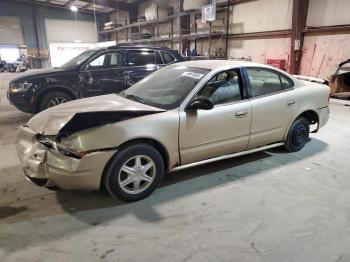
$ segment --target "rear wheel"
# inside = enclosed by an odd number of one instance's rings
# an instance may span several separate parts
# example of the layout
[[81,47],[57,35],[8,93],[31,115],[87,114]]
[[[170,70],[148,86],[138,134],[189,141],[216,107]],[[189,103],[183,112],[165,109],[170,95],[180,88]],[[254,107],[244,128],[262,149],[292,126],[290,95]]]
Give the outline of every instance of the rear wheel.
[[291,152],[295,152],[300,150],[304,147],[307,142],[309,138],[310,127],[309,124],[308,120],[303,117],[298,117],[293,123],[289,130],[288,135],[284,143],[284,146],[287,151]]
[[164,171],[164,163],[161,155],[156,149],[146,144],[136,144],[123,149],[114,156],[108,166],[104,178],[104,185],[106,189],[112,196],[128,202],[133,201],[137,201],[147,197],[158,187],[163,177]]
[[55,92],[51,92],[44,95],[39,102],[39,111],[42,111],[46,109],[72,100],[72,98],[67,94],[63,92],[59,91],[53,91]]

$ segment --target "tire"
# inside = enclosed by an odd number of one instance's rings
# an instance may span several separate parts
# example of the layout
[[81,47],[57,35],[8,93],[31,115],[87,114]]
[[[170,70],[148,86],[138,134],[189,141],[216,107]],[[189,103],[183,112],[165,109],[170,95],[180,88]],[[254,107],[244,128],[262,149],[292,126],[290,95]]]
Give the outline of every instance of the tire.
[[293,122],[292,126],[291,126],[284,144],[285,149],[290,152],[296,152],[302,149],[308,141],[309,137],[310,128],[308,120],[303,117],[299,117]]
[[126,202],[138,201],[147,197],[158,187],[162,180],[164,173],[164,165],[163,158],[157,150],[151,146],[146,144],[135,144],[123,149],[112,157],[105,171],[103,182],[105,188],[111,196],[122,200]]
[[39,112],[40,112],[46,109],[54,106],[60,104],[67,102],[72,100],[72,97],[65,93],[60,91],[53,91],[55,92],[50,92],[46,94],[40,99],[39,104],[39,108],[38,106]]

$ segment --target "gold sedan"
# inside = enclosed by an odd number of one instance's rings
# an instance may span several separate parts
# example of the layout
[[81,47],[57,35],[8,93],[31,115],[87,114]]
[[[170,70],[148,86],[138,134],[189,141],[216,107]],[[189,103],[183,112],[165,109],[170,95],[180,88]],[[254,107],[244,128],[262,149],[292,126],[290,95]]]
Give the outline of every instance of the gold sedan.
[[111,195],[126,201],[135,201],[145,198],[153,192],[161,182],[164,173],[201,164],[280,146],[284,146],[289,151],[298,151],[307,143],[311,124],[315,132],[327,123],[329,115],[328,103],[329,87],[323,84],[302,80],[283,71],[264,65],[251,63],[222,60],[184,62],[164,67],[134,85],[123,93],[87,98],[66,103],[46,110],[36,115],[20,128],[16,143],[17,149],[26,177],[39,186],[54,187],[65,189],[81,189],[98,190],[104,186]]

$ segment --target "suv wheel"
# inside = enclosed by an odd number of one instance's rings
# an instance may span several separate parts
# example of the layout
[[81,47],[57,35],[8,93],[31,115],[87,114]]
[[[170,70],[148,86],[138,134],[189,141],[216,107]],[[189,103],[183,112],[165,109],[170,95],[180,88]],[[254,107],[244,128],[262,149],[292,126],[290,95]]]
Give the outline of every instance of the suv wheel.
[[123,149],[112,158],[106,170],[104,177],[104,185],[107,190],[112,196],[128,202],[140,200],[150,195],[159,185],[163,177],[164,171],[164,166],[163,159],[159,152],[154,148],[146,144],[136,144]]
[[288,135],[284,143],[284,146],[286,150],[290,152],[294,152],[298,151],[304,147],[308,140],[309,136],[310,129],[308,120],[303,117],[298,117],[293,123],[289,130]]
[[63,92],[59,91],[55,91],[55,92],[48,93],[43,96],[39,102],[39,111],[42,111],[46,109],[72,100],[72,98],[67,94]]

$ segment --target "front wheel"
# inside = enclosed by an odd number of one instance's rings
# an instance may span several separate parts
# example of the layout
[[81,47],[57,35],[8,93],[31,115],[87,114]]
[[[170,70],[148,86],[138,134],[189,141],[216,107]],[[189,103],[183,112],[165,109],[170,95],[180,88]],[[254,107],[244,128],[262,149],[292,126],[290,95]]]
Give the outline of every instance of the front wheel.
[[55,92],[50,92],[44,95],[39,102],[39,110],[40,112],[48,108],[64,103],[72,100],[72,98],[67,94],[63,92],[59,91],[53,91]]
[[307,142],[309,138],[310,127],[309,124],[308,120],[303,117],[298,117],[293,123],[289,130],[288,135],[284,143],[284,146],[287,151],[291,152],[295,152],[300,150],[304,147]]
[[150,195],[159,185],[163,177],[164,171],[164,164],[163,159],[159,152],[154,148],[146,144],[136,144],[123,149],[112,158],[106,170],[104,177],[104,185],[107,190],[112,196],[128,202],[140,200]]

